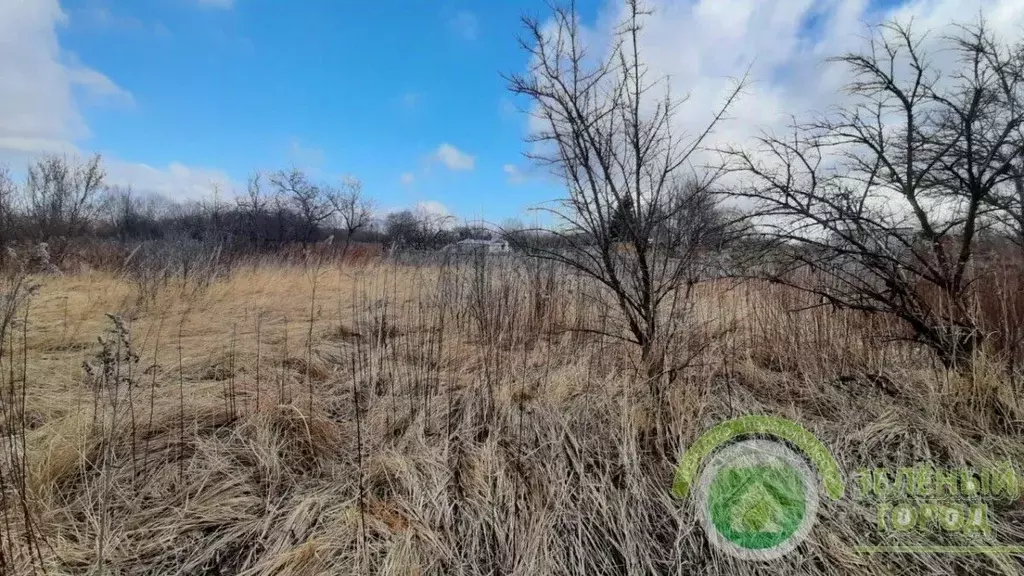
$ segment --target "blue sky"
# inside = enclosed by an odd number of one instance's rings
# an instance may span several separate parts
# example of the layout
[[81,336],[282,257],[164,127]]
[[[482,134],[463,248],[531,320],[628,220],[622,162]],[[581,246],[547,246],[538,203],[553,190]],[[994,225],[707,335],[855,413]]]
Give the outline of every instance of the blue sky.
[[[498,223],[510,216],[526,216],[526,208],[563,194],[557,183],[533,170],[522,155],[530,125],[508,94],[500,74],[526,70],[526,56],[516,42],[524,12],[544,18],[550,12],[542,0],[292,0],[0,0],[0,162],[17,169],[42,153],[104,154],[109,182],[178,199],[208,197],[215,186],[225,198],[241,191],[248,173],[296,166],[328,184],[346,174],[358,177],[382,210],[424,205],[465,218],[481,218]],[[740,75],[749,68],[753,83],[708,144],[742,144],[761,129],[782,129],[791,118],[841,101],[845,73],[821,63],[829,56],[863,48],[864,24],[892,17],[914,18],[916,26],[935,30],[985,14],[997,32],[1018,38],[1024,26],[1024,3],[1020,0],[647,0],[654,13],[645,24],[642,49],[652,76],[668,78],[675,96],[690,96],[676,120],[678,131],[698,132]],[[605,45],[622,4],[617,0],[577,0],[590,39]]]
[[[510,178],[506,164],[523,173],[529,168],[522,156],[525,119],[508,96],[500,72],[522,71],[526,58],[516,42],[522,13],[543,14],[544,2],[503,3],[470,1],[430,2],[387,0],[370,2],[242,0],[233,3],[190,0],[127,1],[123,0],[68,0],[61,5],[69,18],[59,30],[60,46],[131,94],[132,106],[90,106],[86,115],[92,136],[86,143],[90,149],[131,156],[132,161],[161,166],[170,159],[191,166],[213,166],[241,183],[250,170],[296,165],[327,181],[349,172],[363,180],[365,188],[384,207],[438,201],[460,216],[497,219],[558,193],[545,179]],[[443,143],[472,158],[450,167],[432,157]]]

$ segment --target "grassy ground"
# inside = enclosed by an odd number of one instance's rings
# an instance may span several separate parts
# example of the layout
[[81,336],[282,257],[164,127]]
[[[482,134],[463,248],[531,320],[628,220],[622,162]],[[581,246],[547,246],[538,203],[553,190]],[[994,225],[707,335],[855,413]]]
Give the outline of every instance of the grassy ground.
[[[879,338],[890,328],[878,320],[819,308],[805,311],[798,295],[758,284],[703,284],[668,356],[693,361],[657,388],[639,377],[628,345],[572,328],[609,328],[612,321],[589,286],[560,272],[506,265],[489,270],[372,264],[345,268],[266,265],[240,269],[207,285],[178,281],[146,288],[104,273],[35,279],[39,287],[8,332],[2,358],[2,565],[2,573],[99,574],[804,574],[1021,573],[1021,557],[1002,555],[863,555],[852,550],[856,544],[878,544],[873,507],[849,500],[823,501],[813,533],[793,554],[765,564],[737,561],[709,546],[690,502],[675,500],[670,491],[677,458],[700,433],[728,417],[758,412],[799,420],[831,449],[848,478],[859,467],[893,467],[931,458],[946,465],[980,467],[1003,457],[1024,463],[1024,411],[1019,388],[1002,362],[980,358],[968,373],[946,372],[921,350]],[[1019,502],[993,504],[991,543],[1024,544],[1024,506]]]

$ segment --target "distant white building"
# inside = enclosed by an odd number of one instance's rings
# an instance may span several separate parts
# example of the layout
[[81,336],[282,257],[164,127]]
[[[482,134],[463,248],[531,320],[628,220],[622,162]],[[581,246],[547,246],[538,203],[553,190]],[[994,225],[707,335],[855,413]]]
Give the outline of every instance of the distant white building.
[[473,253],[478,251],[482,251],[486,253],[506,253],[510,251],[508,243],[504,240],[499,239],[491,240],[465,239],[443,247],[443,251],[463,253]]

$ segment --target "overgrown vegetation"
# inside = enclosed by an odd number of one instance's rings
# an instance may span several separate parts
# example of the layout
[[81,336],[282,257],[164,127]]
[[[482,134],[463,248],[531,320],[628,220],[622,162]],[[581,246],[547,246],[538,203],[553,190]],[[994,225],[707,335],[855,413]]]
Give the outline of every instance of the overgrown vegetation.
[[[789,258],[771,279],[822,295],[832,305],[895,316],[909,326],[915,339],[933,349],[948,366],[967,363],[984,336],[973,299],[992,271],[992,260],[1018,262],[1023,254],[1006,248],[1018,233],[994,214],[1005,213],[1005,190],[1024,161],[1024,59],[994,39],[983,23],[959,29],[942,47],[956,56],[952,68],[940,69],[934,62],[935,52],[921,48],[922,34],[896,22],[876,28],[867,51],[837,58],[850,69],[850,102],[838,111],[795,129],[791,136],[765,135],[752,150],[736,150],[732,155],[746,180],[738,195],[757,202],[756,216],[763,232],[788,247]],[[795,270],[812,270],[814,275],[790,275]],[[991,251],[979,259],[982,247]]]
[[[770,563],[740,563],[709,545],[689,503],[672,500],[669,486],[680,454],[707,427],[738,414],[772,414],[800,421],[829,447],[847,472],[863,467],[900,467],[925,459],[952,467],[1024,460],[1024,260],[1015,223],[1024,162],[1021,51],[1000,45],[981,25],[956,29],[948,41],[963,56],[952,70],[934,71],[911,29],[894,24],[880,28],[867,52],[840,58],[855,71],[849,104],[839,114],[796,126],[792,136],[764,135],[757,150],[736,147],[716,167],[702,137],[677,138],[671,116],[679,102],[646,97],[653,86],[637,49],[644,9],[634,1],[619,42],[605,59],[589,59],[572,9],[557,11],[554,30],[526,21],[534,67],[511,88],[533,99],[547,125],[537,155],[568,183],[557,230],[503,230],[518,252],[500,257],[431,250],[455,240],[486,238],[494,232],[419,211],[394,212],[379,220],[358,181],[318,184],[297,169],[252,177],[236,201],[173,206],[105,183],[101,162],[50,157],[32,164],[23,185],[0,171],[0,270],[0,574],[791,574],[1020,573],[1020,560],[1004,555],[858,555],[852,547],[872,541],[875,511],[855,501],[824,502],[813,534],[795,553]],[[1017,501],[993,511],[994,542],[1011,543],[1024,539],[1024,510]]]
[[[199,292],[171,283],[141,302],[133,286],[105,273],[46,279],[37,295],[14,306],[3,354],[3,558],[4,573],[267,573],[282,574],[397,573],[789,573],[1011,572],[1000,557],[924,555],[910,557],[858,556],[850,549],[872,535],[873,510],[850,501],[826,505],[812,536],[794,555],[767,566],[738,563],[710,548],[688,504],[668,494],[679,453],[711,424],[742,413],[767,413],[798,419],[830,446],[847,472],[862,466],[900,466],[925,457],[953,465],[1022,458],[1020,383],[997,358],[979,358],[968,373],[947,370],[925,349],[880,337],[899,326],[881,318],[817,307],[805,293],[767,283],[711,281],[695,287],[693,313],[677,319],[680,351],[694,358],[657,397],[653,394],[630,344],[599,335],[614,302],[569,268],[541,261],[455,259],[411,267],[387,262],[319,268],[267,263],[235,271]],[[1024,511],[1013,505],[992,514],[1000,541],[1020,539]]]

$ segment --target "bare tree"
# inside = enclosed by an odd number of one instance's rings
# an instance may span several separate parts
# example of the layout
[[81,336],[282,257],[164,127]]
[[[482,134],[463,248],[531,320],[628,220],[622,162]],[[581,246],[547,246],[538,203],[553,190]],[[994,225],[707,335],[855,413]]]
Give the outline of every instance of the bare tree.
[[236,202],[238,209],[241,213],[246,231],[253,246],[258,249],[263,247],[267,239],[267,227],[269,219],[269,208],[271,201],[264,190],[262,173],[255,172],[248,178],[245,196],[236,198]]
[[518,247],[536,256],[560,262],[598,283],[611,294],[624,321],[625,331],[599,331],[637,344],[648,375],[654,376],[674,367],[666,367],[664,345],[671,340],[672,323],[662,322],[665,309],[682,309],[697,278],[694,264],[705,230],[696,229],[675,245],[660,241],[673,221],[695,204],[712,203],[711,189],[722,170],[712,168],[699,173],[694,169],[696,157],[703,149],[704,142],[742,91],[746,78],[738,81],[703,129],[688,138],[676,130],[677,113],[686,98],[674,98],[663,78],[652,78],[640,52],[641,24],[647,14],[639,0],[627,0],[627,16],[606,56],[598,59],[586,49],[574,5],[555,9],[552,27],[531,18],[523,18],[527,34],[519,43],[530,54],[530,71],[507,78],[511,92],[531,99],[534,116],[544,127],[530,138],[540,151],[529,156],[565,181],[568,195],[554,208],[546,208],[560,223],[556,232],[562,247],[531,245]]
[[334,213],[334,206],[327,190],[310,182],[305,174],[296,168],[289,171],[279,171],[271,176],[270,181],[280,196],[285,197],[299,215],[301,222],[300,238],[304,247],[311,241],[319,229],[320,224],[332,217]]
[[[982,29],[967,30],[970,40],[976,45],[978,54],[983,60],[986,67],[997,72],[998,92],[993,96],[1002,102],[1002,112],[1010,119],[1020,116],[1024,110],[1024,42],[1012,47],[1000,44],[990,36],[982,33]],[[1024,158],[1019,154],[1015,157],[1007,158],[1009,183],[995,188],[989,200],[994,218],[1015,245],[1024,253]],[[1014,136],[1008,141],[1024,142],[1024,126],[1017,125]]]
[[392,212],[385,217],[384,224],[384,233],[391,245],[391,250],[398,248],[404,248],[427,249],[436,247],[443,239],[446,230],[453,220],[450,215],[434,213],[421,209]]
[[1021,110],[1008,108],[998,93],[1006,71],[985,56],[993,41],[983,26],[962,27],[945,41],[957,57],[953,70],[939,70],[910,27],[891,22],[873,29],[867,50],[833,59],[850,68],[849,102],[822,119],[794,127],[790,135],[762,135],[755,150],[733,150],[738,169],[748,177],[739,194],[755,201],[760,230],[775,239],[780,257],[771,279],[817,294],[833,306],[891,315],[905,322],[915,339],[931,348],[949,366],[968,360],[981,339],[971,305],[973,290],[978,278],[971,267],[988,200],[1007,179],[1012,162],[1020,158]]
[[372,200],[364,195],[361,181],[352,177],[347,177],[343,182],[343,189],[331,197],[334,209],[346,234],[342,254],[342,259],[347,254],[352,238],[356,233],[364,229],[372,222],[374,205]]
[[148,203],[141,197],[136,194],[130,186],[111,186],[106,188],[99,203],[99,210],[118,239],[123,242],[128,240],[156,234],[155,207],[152,202]]
[[420,231],[421,226],[415,214],[410,209],[389,213],[384,220],[384,232],[393,249],[398,246],[414,246],[418,244],[421,236]]
[[71,241],[85,232],[94,210],[97,195],[103,188],[105,173],[101,164],[101,158],[98,154],[83,163],[56,155],[49,155],[29,165],[27,181],[25,186],[30,220],[38,238],[49,243],[52,262],[59,265],[65,257]]
[[206,241],[211,242],[215,245],[219,245],[229,237],[233,231],[228,225],[228,216],[230,208],[224,201],[219,185],[215,183],[212,186],[212,193],[209,198],[204,198],[198,201],[198,206],[206,226],[203,236]]

